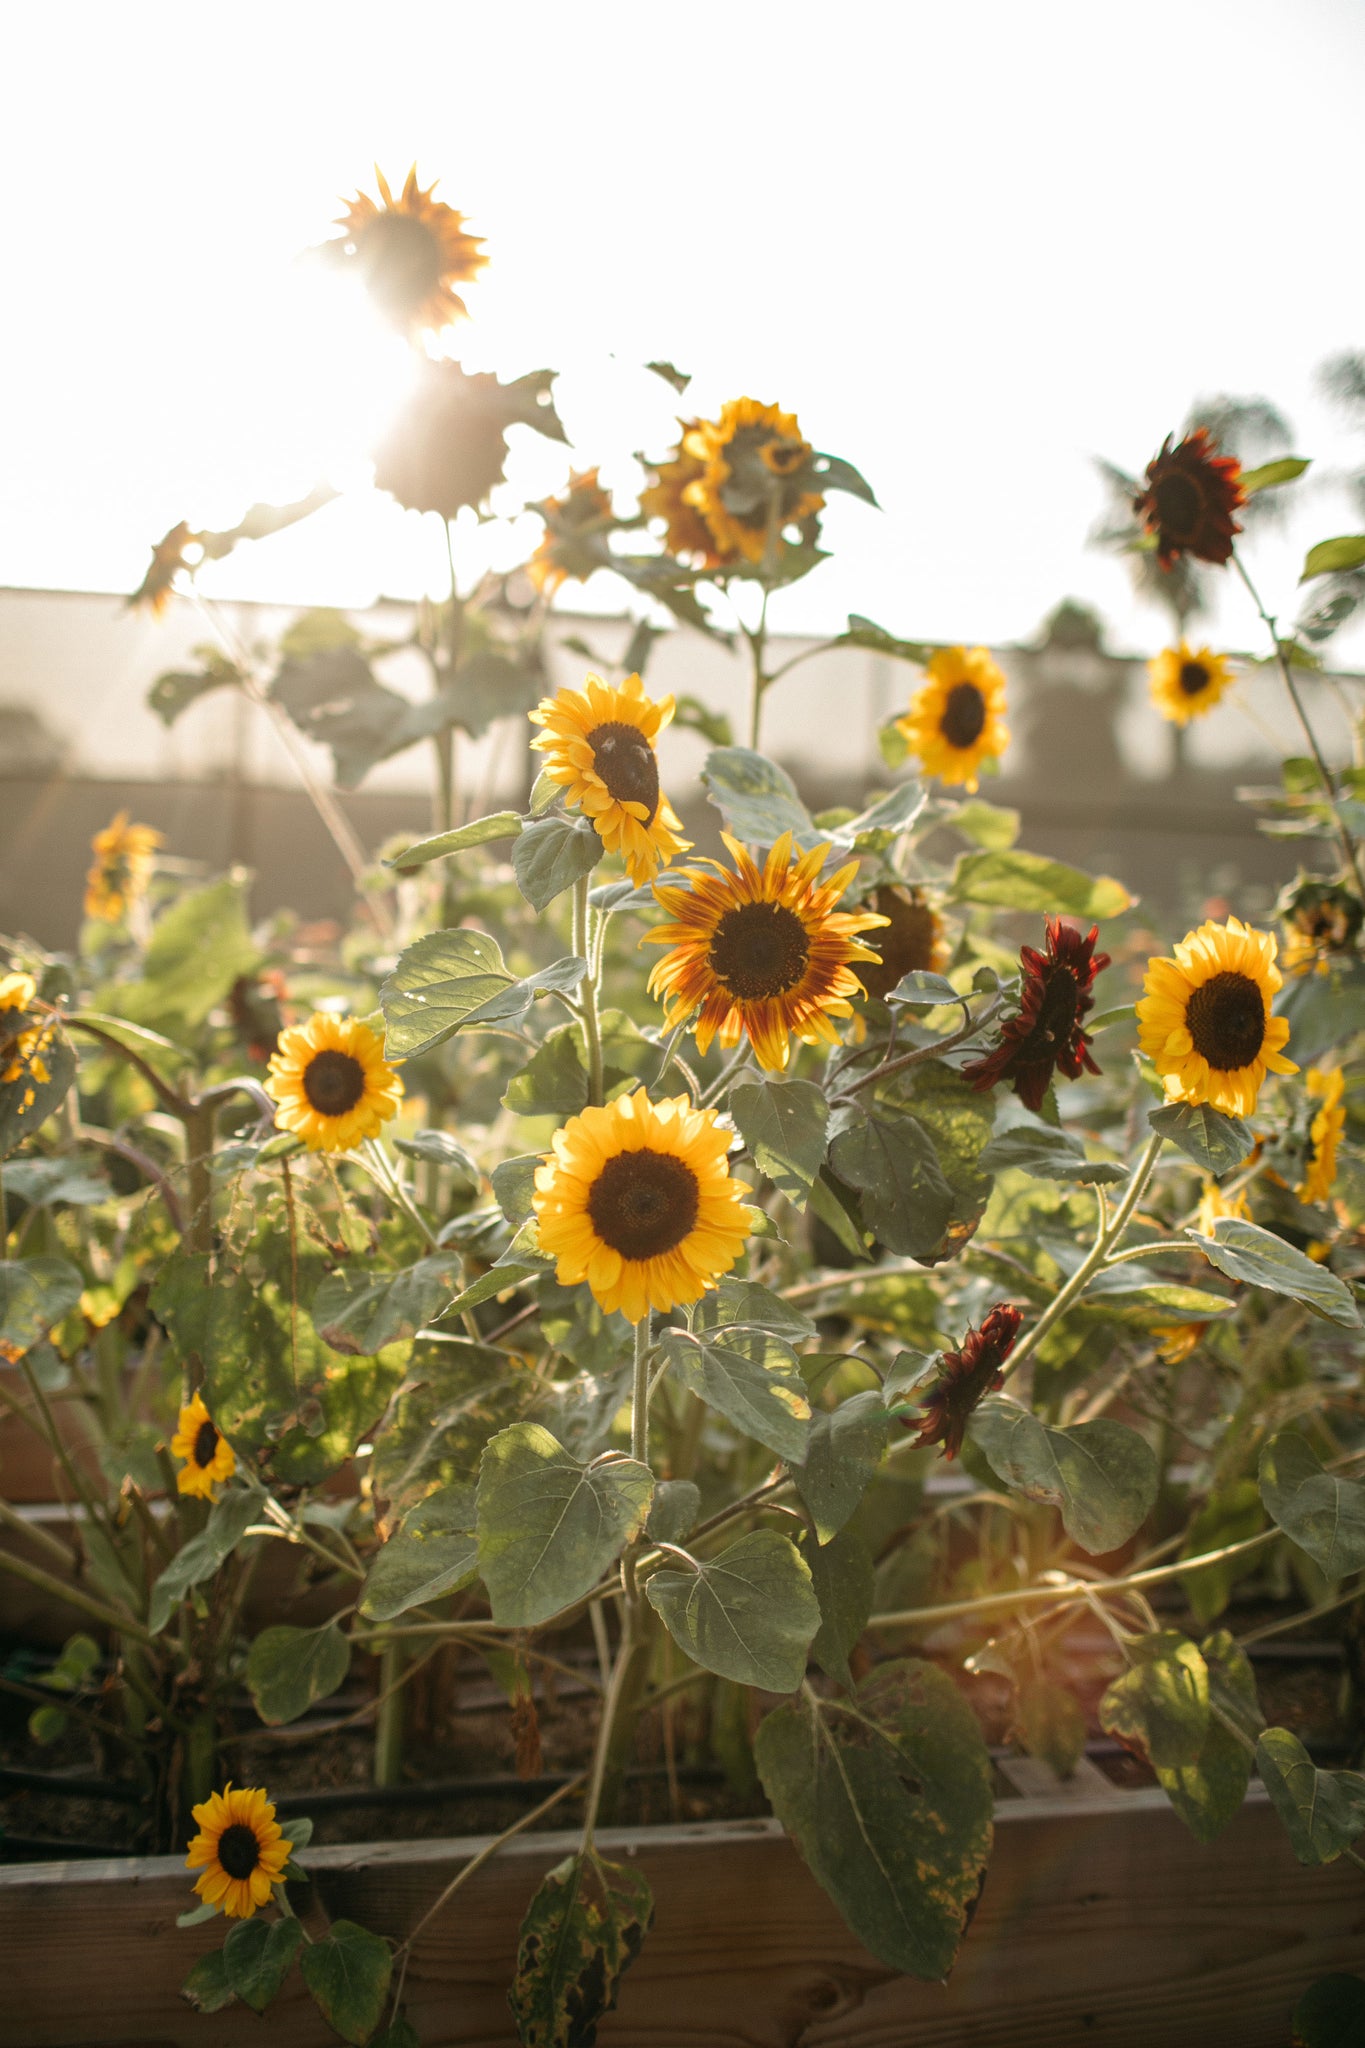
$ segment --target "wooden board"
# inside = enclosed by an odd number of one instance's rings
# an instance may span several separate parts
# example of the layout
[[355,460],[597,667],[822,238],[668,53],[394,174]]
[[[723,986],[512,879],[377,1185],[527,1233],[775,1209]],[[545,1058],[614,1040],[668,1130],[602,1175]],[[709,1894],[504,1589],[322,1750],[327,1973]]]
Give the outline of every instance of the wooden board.
[[[1320,1871],[1299,1868],[1265,1799],[1253,1798],[1217,1845],[1201,1849],[1155,1791],[1059,1803],[1024,1799],[1000,1803],[996,1851],[980,1908],[949,1985],[929,1985],[891,1974],[854,1941],[775,1823],[715,1824],[603,1835],[604,1855],[639,1859],[655,1891],[657,1922],[598,2040],[607,2048],[1066,2048],[1071,2042],[1133,2048],[1286,2048],[1291,2009],[1307,1983],[1329,1970],[1365,1969],[1365,1875],[1343,1859]],[[329,2048],[334,2040],[294,1980],[266,2021],[237,2008],[209,2018],[188,2012],[176,1992],[195,1956],[222,1940],[222,1923],[181,1932],[173,1922],[191,1896],[178,1858],[0,1868],[0,2039],[10,2048]],[[575,1840],[562,1835],[520,1838],[474,1878],[424,1938],[408,1975],[408,2008],[424,2048],[503,2048],[516,2040],[505,2003],[520,1919],[534,1884]],[[401,1936],[478,1843],[426,1842],[320,1849],[307,1856],[326,1910]]]

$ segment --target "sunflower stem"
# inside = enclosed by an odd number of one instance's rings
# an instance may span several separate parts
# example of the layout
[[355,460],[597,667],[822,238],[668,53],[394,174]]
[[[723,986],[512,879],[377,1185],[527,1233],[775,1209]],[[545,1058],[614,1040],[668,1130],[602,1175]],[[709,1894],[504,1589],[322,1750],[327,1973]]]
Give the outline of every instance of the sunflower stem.
[[[603,1106],[603,1062],[597,1006],[597,989],[591,973],[584,977],[581,987],[581,1007],[588,1067],[588,1106]],[[574,885],[571,934],[571,944],[577,957],[588,960],[590,943],[589,932],[588,876],[583,876]]]
[[379,1696],[375,1727],[373,1761],[373,1781],[376,1786],[389,1787],[399,1783],[402,1768],[405,1712],[404,1683],[406,1656],[402,1643],[391,1638],[381,1651],[378,1684]]
[[631,1431],[631,1456],[639,1462],[648,1465],[649,1358],[652,1346],[652,1312],[646,1308],[645,1316],[634,1327],[634,1368]]

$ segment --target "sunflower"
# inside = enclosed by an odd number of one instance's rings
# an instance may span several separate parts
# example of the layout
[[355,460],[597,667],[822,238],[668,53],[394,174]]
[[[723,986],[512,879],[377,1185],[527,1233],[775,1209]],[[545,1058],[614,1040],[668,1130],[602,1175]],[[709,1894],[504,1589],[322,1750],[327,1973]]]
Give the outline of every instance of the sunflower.
[[924,1399],[922,1414],[909,1418],[922,1424],[913,1442],[918,1446],[943,1445],[943,1456],[951,1461],[961,1449],[971,1415],[985,1395],[1003,1385],[1002,1367],[1017,1337],[1023,1311],[1011,1303],[998,1303],[988,1311],[979,1330],[969,1327],[960,1349],[943,1351],[939,1359],[939,1377]]
[[419,188],[414,164],[397,201],[376,165],[379,202],[359,192],[336,223],[344,232],[324,248],[333,260],[357,269],[368,292],[388,320],[405,333],[439,330],[467,314],[467,307],[451,286],[473,281],[488,262],[482,251],[483,238],[465,232],[465,216],[433,197],[435,183],[425,190]]
[[1046,954],[1024,945],[1020,955],[1022,982],[1019,1012],[1001,1026],[1001,1042],[993,1051],[962,1069],[979,1091],[1007,1079],[1027,1109],[1040,1110],[1056,1067],[1073,1080],[1084,1070],[1099,1074],[1082,1021],[1093,1006],[1093,981],[1109,964],[1110,955],[1093,953],[1099,927],[1092,926],[1087,936],[1055,916],[1045,920]]
[[20,1022],[32,1010],[37,998],[37,986],[33,976],[23,972],[10,972],[0,977],[0,1086],[23,1081],[26,1085],[20,1115],[35,1101],[35,1084],[47,1084],[52,1077],[42,1054],[50,1048],[57,1027],[52,1021],[30,1023]]
[[683,501],[700,513],[721,556],[757,563],[764,559],[770,538],[820,512],[826,500],[815,485],[814,450],[803,438],[795,415],[746,397],[725,403],[718,421],[699,421],[683,435],[683,451],[701,466],[700,474],[682,487]]
[[1157,1355],[1163,1363],[1174,1366],[1181,1363],[1192,1354],[1202,1340],[1210,1325],[1205,1320],[1184,1323],[1152,1325],[1151,1335],[1158,1340]]
[[1312,1205],[1323,1204],[1329,1200],[1336,1175],[1337,1147],[1345,1126],[1344,1094],[1345,1078],[1341,1069],[1324,1070],[1311,1066],[1306,1071],[1305,1084],[1308,1095],[1321,1104],[1313,1116],[1309,1133],[1311,1152],[1301,1181],[1294,1191],[1300,1202]]
[[715,1111],[694,1109],[685,1095],[653,1104],[641,1088],[605,1107],[589,1107],[553,1135],[553,1150],[536,1171],[534,1202],[542,1248],[557,1260],[556,1281],[566,1286],[586,1281],[601,1308],[638,1323],[651,1308],[664,1312],[697,1300],[741,1255],[747,1233],[746,1186],[729,1175],[726,1158],[732,1134],[718,1125]]
[[673,948],[650,972],[649,991],[664,998],[669,1030],[697,1010],[695,1032],[698,1051],[704,1055],[718,1032],[722,1048],[731,1048],[746,1033],[763,1068],[777,1071],[787,1066],[791,1032],[805,1043],[838,1042],[832,1019],[852,1017],[851,999],[863,993],[853,965],[878,958],[857,936],[887,922],[879,913],[837,911],[834,907],[858,869],[856,860],[820,880],[829,847],[824,843],[795,858],[790,832],[779,837],[761,870],[740,842],[722,833],[736,872],[709,861],[679,871],[680,887],[657,883],[654,894],[671,919],[646,935],[646,942]]
[[180,1409],[177,1431],[170,1443],[171,1455],[184,1461],[184,1469],[177,1474],[177,1488],[181,1494],[215,1500],[217,1485],[231,1478],[236,1469],[236,1458],[231,1446],[215,1425],[200,1394],[196,1392],[189,1403]]
[[886,923],[869,945],[877,957],[859,966],[858,976],[866,995],[883,1000],[908,972],[942,973],[948,962],[951,950],[945,938],[943,921],[919,887],[881,884],[871,896],[870,906]]
[[1232,662],[1206,647],[1193,652],[1183,639],[1177,648],[1165,650],[1147,664],[1151,702],[1164,718],[1180,727],[1205,714],[1215,706],[1235,679]]
[[307,1024],[282,1030],[264,1084],[278,1105],[276,1123],[299,1136],[310,1150],[343,1153],[379,1131],[382,1123],[396,1114],[403,1091],[402,1079],[384,1060],[382,1041],[365,1023],[353,1018],[316,1012]]
[[569,484],[562,498],[547,498],[536,507],[545,519],[546,531],[526,568],[535,588],[550,596],[568,579],[584,581],[603,565],[604,536],[616,523],[611,496],[599,483],[599,469],[595,467],[582,472],[570,471]]
[[1354,956],[1365,910],[1359,899],[1345,886],[1302,874],[1282,894],[1275,908],[1285,922],[1286,932],[1283,954],[1285,972],[1299,976],[1312,972],[1328,974],[1334,955]]
[[91,845],[95,859],[87,874],[84,907],[86,917],[115,924],[123,919],[132,905],[144,895],[152,871],[154,851],[163,844],[163,835],[148,826],[129,823],[127,811],[120,811],[106,828],[94,835]]
[[1134,500],[1134,508],[1149,534],[1156,538],[1158,562],[1163,569],[1170,570],[1184,553],[1213,564],[1225,564],[1233,553],[1233,536],[1242,530],[1231,515],[1245,502],[1239,462],[1234,457],[1220,456],[1206,428],[1199,427],[1173,447],[1170,434],[1146,471],[1146,486]]
[[697,567],[711,569],[730,566],[743,557],[734,550],[726,550],[721,547],[706,520],[687,496],[688,490],[704,478],[707,465],[701,457],[688,451],[686,437],[699,431],[704,423],[696,419],[680,420],[681,437],[679,446],[663,459],[646,463],[652,479],[639,495],[640,512],[647,521],[661,521],[664,526],[664,546],[668,553]]
[[1168,1100],[1210,1105],[1234,1116],[1252,1113],[1267,1072],[1293,1074],[1299,1069],[1282,1054],[1289,1035],[1288,1021],[1271,1015],[1271,1004],[1283,981],[1275,962],[1275,936],[1249,928],[1233,917],[1225,925],[1207,921],[1174,947],[1173,956],[1149,959],[1142,998],[1137,1005],[1140,1046],[1162,1077]]
[[680,822],[659,786],[656,738],[673,717],[675,705],[671,695],[654,702],[646,696],[639,675],[631,674],[616,688],[590,673],[581,691],[564,688],[529,713],[532,722],[547,728],[531,745],[546,755],[545,773],[564,788],[568,806],[581,810],[590,820],[608,852],[621,855],[636,886],[646,883],[691,843],[680,838]]
[[1205,1179],[1192,1228],[1200,1235],[1213,1236],[1215,1222],[1227,1218],[1250,1219],[1245,1191],[1240,1191],[1230,1199],[1213,1179]]
[[963,784],[970,793],[978,788],[978,772],[984,762],[998,760],[1009,744],[1010,734],[1004,723],[1006,677],[985,648],[967,650],[960,646],[939,650],[926,666],[927,681],[915,694],[908,712],[894,724],[925,771],[950,784]]
[[281,1884],[292,1846],[275,1819],[275,1807],[261,1788],[233,1788],[230,1780],[224,1790],[190,1809],[200,1831],[189,1841],[186,1868],[202,1870],[193,1888],[206,1903],[219,1907],[228,1918],[249,1918],[269,1902],[274,1885]]
[[[166,611],[176,574],[183,568],[194,568],[202,558],[202,536],[195,532],[182,519],[153,546],[151,560],[141,585],[127,600],[128,608],[147,607],[154,617],[159,617]],[[195,550],[192,559],[187,550]]]

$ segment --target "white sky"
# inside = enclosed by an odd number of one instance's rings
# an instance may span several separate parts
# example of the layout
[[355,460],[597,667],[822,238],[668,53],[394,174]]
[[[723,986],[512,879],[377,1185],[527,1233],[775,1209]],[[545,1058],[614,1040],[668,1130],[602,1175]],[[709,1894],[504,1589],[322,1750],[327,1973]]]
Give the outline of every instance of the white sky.
[[[1365,20],[1360,0],[1031,0],[841,4],[422,4],[79,4],[22,10],[10,0],[1,95],[0,583],[132,589],[154,540],[177,519],[230,526],[252,499],[298,496],[322,473],[356,483],[345,503],[206,572],[208,590],[291,601],[351,603],[438,586],[439,533],[367,488],[363,451],[402,384],[404,356],[339,283],[298,262],[377,160],[396,182],[411,163],[487,237],[491,261],[457,345],[468,365],[510,375],[554,365],[577,461],[633,489],[632,449],[668,445],[674,394],[637,366],[661,355],[694,372],[694,410],[743,392],[797,411],[808,438],[862,467],[885,510],[835,499],[825,530],[836,557],[775,609],[779,625],[835,630],[853,608],[908,636],[996,641],[1022,636],[1066,593],[1097,603],[1122,648],[1159,646],[1164,622],[1131,602],[1122,568],[1084,546],[1101,501],[1089,457],[1101,452],[1137,472],[1200,392],[1267,393],[1323,470],[1364,459],[1313,393],[1315,365],[1364,338],[1358,207]],[[1257,541],[1253,561],[1286,612],[1305,544],[1356,523],[1325,477],[1281,537]],[[513,505],[563,481],[566,451],[520,433]],[[1252,645],[1256,626],[1232,589],[1218,623],[1227,645]],[[621,593],[599,579],[585,602],[613,606]]]

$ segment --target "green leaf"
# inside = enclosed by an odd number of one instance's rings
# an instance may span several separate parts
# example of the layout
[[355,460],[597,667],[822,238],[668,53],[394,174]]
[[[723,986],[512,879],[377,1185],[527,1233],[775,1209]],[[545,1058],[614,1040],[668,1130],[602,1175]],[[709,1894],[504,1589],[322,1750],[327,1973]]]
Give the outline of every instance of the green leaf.
[[[1260,1533],[1266,1522],[1256,1481],[1244,1478],[1210,1493],[1191,1523],[1181,1548],[1181,1556],[1192,1558],[1243,1542]],[[1189,1569],[1181,1574],[1181,1587],[1194,1618],[1206,1626],[1225,1611],[1237,1581],[1264,1562],[1260,1554],[1253,1551]]]
[[898,638],[861,614],[849,614],[846,632],[834,644],[856,646],[895,659],[905,660],[920,666],[926,665],[936,651],[936,643],[920,643]]
[[930,1137],[915,1117],[903,1114],[879,1115],[855,1106],[836,1112],[829,1152],[829,1167],[839,1179],[859,1192],[864,1220],[886,1249],[914,1258],[932,1258],[942,1243],[953,1216],[954,1199]]
[[397,1340],[412,1337],[441,1311],[458,1291],[462,1263],[457,1252],[437,1253],[395,1274],[376,1274],[372,1267],[345,1267],[325,1277],[313,1299],[311,1313],[320,1337],[335,1350],[350,1355],[373,1355]]
[[790,1540],[772,1530],[757,1530],[691,1569],[662,1568],[646,1580],[646,1596],[679,1646],[696,1663],[722,1677],[772,1692],[793,1693],[804,1680],[808,1648],[820,1625],[820,1610],[807,1564]]
[[511,983],[482,1003],[465,1017],[461,1028],[518,1022],[526,1013],[537,996],[549,993],[569,993],[577,988],[587,972],[587,962],[570,955]]
[[4,1169],[3,1192],[6,1202],[16,1198],[30,1208],[64,1202],[75,1206],[90,1206],[109,1200],[113,1194],[112,1186],[104,1176],[82,1165],[78,1159],[58,1156],[53,1158],[33,1157],[13,1161]]
[[518,1423],[496,1434],[484,1449],[478,1485],[478,1552],[480,1572],[489,1593],[493,1619],[504,1626],[530,1627],[554,1617],[590,1592],[629,1539],[643,1529],[653,1490],[653,1477],[646,1466],[611,1452],[585,1466],[571,1456],[546,1429],[532,1423]]
[[832,1410],[817,1410],[812,1418],[805,1455],[794,1475],[799,1494],[813,1518],[820,1544],[828,1543],[856,1511],[886,1449],[888,1422],[880,1391],[873,1389],[851,1395]]
[[544,911],[559,895],[593,870],[606,849],[589,819],[551,816],[539,819],[524,829],[513,849],[513,867],[521,893],[537,911]]
[[1070,1779],[1084,1751],[1087,1728],[1086,1717],[1070,1688],[1044,1677],[1034,1676],[1020,1686],[1016,1714],[1018,1733],[1028,1754],[1047,1763],[1059,1779]]
[[209,2014],[219,2011],[234,2002],[235,1995],[228,1980],[223,1950],[214,1950],[202,1956],[191,1970],[181,1989],[180,1997],[197,2012]]
[[1006,851],[1016,843],[1022,818],[1017,810],[993,805],[981,799],[973,799],[960,804],[947,822],[978,846],[991,851]]
[[[45,1121],[63,1102],[77,1074],[77,1056],[65,1036],[59,1031],[30,1051],[25,1058],[14,1057],[0,1070],[0,1074],[17,1065],[19,1069],[12,1080],[0,1083],[0,1159],[5,1159]],[[39,1079],[34,1070],[34,1060],[40,1061],[49,1078]]]
[[1116,1550],[1140,1528],[1156,1502],[1160,1474],[1154,1451],[1132,1427],[1104,1418],[1063,1428],[1052,1426],[1012,1401],[995,1398],[984,1401],[972,1419],[971,1433],[1001,1480],[1015,1491],[1058,1507],[1068,1535],[1092,1556]]
[[1043,856],[1007,850],[987,850],[959,857],[951,882],[950,897],[958,902],[1050,914],[1066,914],[1100,920],[1114,917],[1131,907],[1135,900],[1118,880],[1106,876],[1094,877]]
[[1317,1770],[1302,1743],[1288,1728],[1267,1727],[1256,1745],[1256,1769],[1287,1832],[1296,1857],[1303,1865],[1318,1866],[1335,1860],[1365,1829],[1365,1778],[1352,1771]]
[[1217,1268],[1235,1280],[1245,1281],[1299,1301],[1315,1313],[1345,1328],[1360,1328],[1361,1317],[1350,1290],[1342,1280],[1273,1233],[1243,1219],[1223,1217],[1216,1220],[1211,1237],[1190,1230],[1187,1234]]
[[477,1191],[483,1179],[482,1170],[468,1150],[447,1131],[440,1129],[423,1129],[407,1138],[397,1136],[393,1141],[396,1150],[410,1158],[454,1169],[458,1185],[471,1192]]
[[66,1259],[45,1256],[28,1259],[0,1261],[0,1360],[16,1363],[77,1305],[84,1285],[80,1271]]
[[1303,1995],[1295,2009],[1293,2017],[1292,2048],[1358,2048],[1365,2039],[1365,1980],[1343,1973],[1331,1973],[1317,1980]]
[[280,1725],[296,1720],[315,1702],[328,1697],[343,1685],[350,1665],[350,1646],[335,1621],[318,1628],[306,1629],[282,1624],[264,1630],[253,1640],[247,1657],[246,1682],[258,1714],[267,1725]]
[[116,1015],[174,1036],[203,1025],[210,1011],[226,997],[237,980],[255,969],[261,956],[249,930],[244,880],[228,877],[183,896],[157,920],[138,981],[116,984],[103,992],[102,1005]]
[[1365,535],[1347,535],[1317,543],[1308,552],[1299,581],[1302,583],[1322,575],[1352,570],[1365,565]]
[[507,969],[496,941],[486,933],[463,928],[428,934],[403,951],[393,972],[380,988],[380,1002],[386,1021],[386,1056],[393,1060],[406,1060],[433,1049],[450,1037],[473,1011],[508,987],[514,979]]
[[756,1326],[791,1343],[798,1343],[816,1336],[816,1324],[799,1309],[759,1283],[727,1277],[721,1279],[718,1287],[704,1296],[694,1315],[694,1328],[699,1332],[726,1330],[736,1325]]
[[494,1193],[500,1207],[510,1223],[519,1228],[533,1214],[535,1176],[542,1162],[541,1154],[522,1154],[503,1161],[492,1170],[491,1179]]
[[384,1939],[351,1921],[334,1919],[325,1937],[304,1947],[299,1962],[308,1989],[327,2022],[345,2041],[361,2048],[376,2030],[384,2013],[394,1958]]
[[763,755],[745,747],[721,747],[708,754],[701,776],[711,802],[719,809],[730,833],[747,844],[770,847],[785,833],[790,831],[796,844],[806,848],[821,842],[822,838],[786,771]]
[[148,1610],[148,1626],[154,1635],[164,1629],[187,1590],[212,1578],[239,1543],[247,1527],[259,1517],[262,1499],[255,1492],[235,1487],[224,1493],[211,1509],[205,1528],[196,1536],[184,1543],[157,1579],[151,1591]]
[[615,2007],[622,1977],[636,1957],[653,1920],[653,1897],[644,1874],[588,1853],[572,1855],[549,1872],[534,1895],[521,1926],[516,1968],[508,1999],[523,2048],[593,2048],[600,2019]]
[[1073,1184],[1102,1186],[1116,1184],[1128,1177],[1128,1168],[1119,1162],[1089,1160],[1079,1139],[1066,1132],[1043,1124],[1021,1122],[993,1137],[980,1154],[980,1166],[994,1173],[1017,1168],[1033,1176]]
[[1345,966],[1333,966],[1327,974],[1314,973],[1290,979],[1275,1001],[1276,1012],[1289,1021],[1294,1057],[1303,1067],[1316,1062],[1324,1054],[1365,1028],[1365,967],[1356,962]]
[[676,700],[673,723],[676,729],[695,731],[713,747],[729,747],[733,745],[733,731],[730,719],[725,714],[714,711],[694,695],[682,694]]
[[806,1539],[803,1550],[820,1610],[821,1624],[810,1646],[811,1657],[833,1678],[851,1692],[854,1685],[848,1658],[864,1632],[873,1604],[876,1574],[872,1553],[862,1536],[846,1527],[824,1544]]
[[[1228,1826],[1243,1804],[1250,1778],[1252,1758],[1249,1749],[1212,1710],[1199,1755],[1188,1764],[1158,1769],[1157,1776],[1178,1815],[1201,1843],[1210,1843]],[[1249,1658],[1227,1631],[1221,1630],[1207,1637],[1200,1647],[1207,1668],[1211,1707],[1221,1708],[1253,1738],[1262,1724],[1255,1679]]]
[[297,1919],[286,1918],[271,1922],[256,1917],[241,1922],[227,1934],[222,1953],[226,1979],[233,1992],[257,2014],[263,2014],[282,1987],[303,1938],[303,1928]]
[[[189,1928],[209,1922],[217,1915],[218,1908],[210,1902],[201,1900],[196,1906],[177,1915],[175,1924],[179,1928]],[[68,1723],[68,1717],[64,1714],[59,1713],[58,1718],[64,1728]],[[54,1710],[45,1709],[37,1709],[34,1718]]]
[[880,509],[871,487],[853,465],[842,458],[826,454],[817,454],[814,463],[815,474],[822,489],[844,491],[859,498],[874,509]]
[[992,1133],[995,1106],[961,1072],[941,1060],[927,1060],[896,1077],[888,1084],[898,1106],[911,1113],[929,1136],[953,1201],[949,1221],[940,1240],[920,1254],[928,1263],[959,1254],[972,1237],[985,1210],[994,1183],[980,1157]]
[[406,874],[422,865],[477,846],[516,836],[524,829],[521,814],[511,811],[503,811],[474,820],[462,827],[417,841],[383,864]]
[[691,375],[680,371],[670,360],[654,360],[646,363],[644,367],[663,379],[680,395],[684,392],[691,381]]
[[646,1526],[646,1534],[652,1540],[682,1544],[695,1524],[700,1510],[701,1497],[699,1488],[691,1479],[657,1481]]
[[468,1486],[436,1494],[419,1503],[374,1557],[359,1603],[360,1613],[380,1623],[391,1620],[417,1605],[440,1598],[470,1583],[477,1573],[477,1546],[472,1530],[472,1502]]
[[733,1088],[729,1100],[730,1111],[756,1165],[789,1201],[803,1208],[824,1157],[829,1110],[823,1091],[814,1082],[765,1077],[756,1082]]
[[762,1721],[753,1748],[761,1779],[773,1810],[858,1939],[887,1966],[935,1981],[948,1976],[978,1892],[992,1841],[993,1776],[990,1758],[976,1717],[948,1675],[925,1662],[906,1660],[881,1665],[846,1703],[807,1696],[779,1707]]
[[1152,1127],[1215,1178],[1230,1172],[1249,1155],[1255,1142],[1254,1134],[1242,1119],[1220,1111],[1207,1104],[1172,1103],[1148,1112],[1148,1122]]
[[1259,1468],[1260,1497],[1275,1523],[1318,1564],[1332,1582],[1365,1567],[1365,1483],[1327,1473],[1305,1437],[1289,1430],[1273,1437],[1262,1450]]
[[672,1376],[740,1430],[790,1462],[804,1457],[810,1424],[810,1404],[790,1345],[764,1330],[729,1328],[715,1331],[665,1329],[660,1336],[660,1351]]
[[927,795],[923,782],[915,780],[903,783],[847,822],[838,826],[828,834],[831,844],[863,853],[884,851],[913,824],[923,810]]
[[1290,456],[1280,458],[1241,473],[1239,480],[1244,497],[1248,498],[1260,491],[1292,481],[1302,475],[1310,465],[1311,459]]
[[942,976],[924,971],[915,970],[906,973],[885,998],[888,1004],[902,1004],[910,1007],[931,1008],[957,1003],[960,998],[952,983]]
[[375,1435],[371,1468],[373,1495],[386,1530],[401,1522],[420,1501],[458,1486],[465,1488],[471,1513],[466,1527],[473,1527],[472,1509],[481,1453],[490,1436],[523,1416],[544,1393],[535,1375],[513,1363],[505,1352],[458,1337],[424,1346],[409,1378],[397,1391]]
[[1194,1644],[1176,1632],[1165,1629],[1137,1639],[1128,1646],[1134,1664],[1108,1687],[1100,1702],[1100,1722],[1105,1731],[1140,1752],[1158,1770],[1198,1763],[1209,1727],[1209,1673],[1204,1658]]

